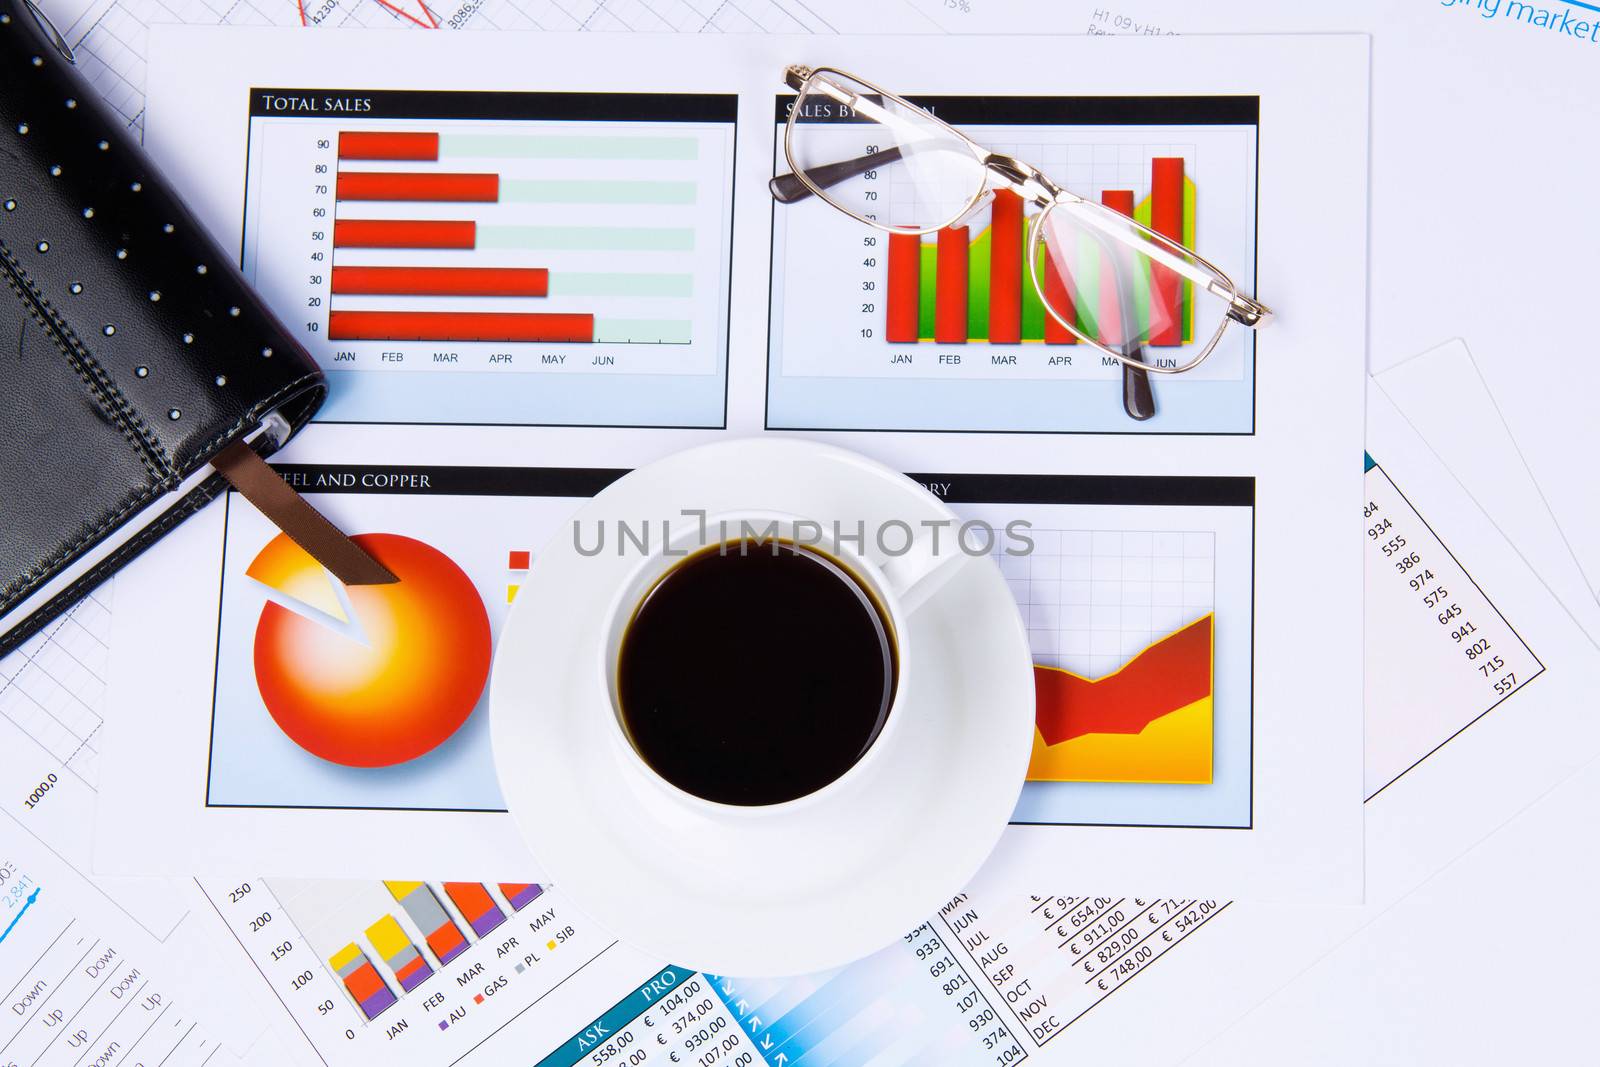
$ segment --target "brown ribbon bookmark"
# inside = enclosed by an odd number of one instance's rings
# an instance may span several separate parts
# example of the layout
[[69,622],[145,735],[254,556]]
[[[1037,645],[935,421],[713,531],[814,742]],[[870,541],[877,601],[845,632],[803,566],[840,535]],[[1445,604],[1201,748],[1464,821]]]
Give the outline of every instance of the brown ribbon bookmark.
[[397,583],[399,579],[334,525],[288,485],[247,442],[240,439],[213,457],[212,465],[238,492],[345,585],[374,585]]

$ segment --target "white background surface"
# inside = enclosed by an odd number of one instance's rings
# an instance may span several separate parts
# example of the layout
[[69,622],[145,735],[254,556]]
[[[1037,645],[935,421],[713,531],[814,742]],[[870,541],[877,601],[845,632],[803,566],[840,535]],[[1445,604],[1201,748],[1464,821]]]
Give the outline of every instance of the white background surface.
[[[1453,337],[1465,337],[1554,510],[1587,566],[1591,587],[1600,577],[1600,502],[1592,491],[1600,422],[1585,415],[1581,399],[1595,394],[1600,372],[1585,317],[1592,315],[1594,275],[1589,259],[1600,231],[1590,203],[1593,177],[1599,171],[1600,47],[1445,7],[1437,0],[1355,0],[1335,5],[1253,2],[972,0],[968,14],[942,0],[873,4],[812,0],[792,16],[766,0],[731,5],[670,3],[676,28],[810,28],[819,20],[837,29],[1084,32],[1103,10],[1183,32],[1360,31],[1373,33],[1371,364],[1379,370]],[[1600,773],[1590,767],[1530,811],[1195,1059],[1194,1063],[1366,1062],[1569,1062],[1590,1052],[1587,1020],[1599,989],[1588,961],[1600,947],[1600,931],[1580,920],[1582,892],[1600,873],[1586,842],[1600,798]],[[173,11],[156,4],[62,2],[45,4],[61,22],[117,29],[103,65],[114,93],[127,100],[129,78],[142,82],[141,38],[127,28],[139,14],[208,20],[208,8]],[[570,29],[597,13],[593,28],[629,29],[649,3],[574,1],[535,25]],[[218,4],[213,23],[242,7]],[[1556,376],[1533,368],[1555,361],[1562,367]]]

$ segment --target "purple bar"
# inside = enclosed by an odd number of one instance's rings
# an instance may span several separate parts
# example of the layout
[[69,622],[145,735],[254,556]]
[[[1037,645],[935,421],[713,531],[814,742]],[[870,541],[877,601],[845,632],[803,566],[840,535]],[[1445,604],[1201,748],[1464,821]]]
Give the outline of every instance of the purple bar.
[[385,985],[365,1000],[360,1005],[365,1015],[370,1019],[374,1019],[383,1011],[394,1004],[397,999],[390,989]]
[[521,885],[506,883],[500,883],[500,889],[505,895],[515,911],[519,911],[528,904],[542,895],[543,889],[540,884],[525,884]]
[[396,971],[396,976],[405,992],[409,992],[434,973],[431,967],[415,948],[409,948],[414,957]]

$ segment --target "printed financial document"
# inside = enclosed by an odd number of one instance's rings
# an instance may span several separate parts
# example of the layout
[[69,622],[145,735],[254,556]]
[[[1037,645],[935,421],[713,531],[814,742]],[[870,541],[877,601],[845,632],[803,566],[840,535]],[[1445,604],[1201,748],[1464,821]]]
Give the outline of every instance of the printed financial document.
[[100,778],[107,654],[114,586],[107,583],[0,662],[0,780],[6,795],[0,822],[0,985],[7,1009],[0,1016],[0,1064],[54,1067],[90,1063],[226,1064],[260,1037],[260,1024],[230,1008],[223,967],[210,968],[205,981],[184,980],[196,962],[214,958],[215,934],[191,911],[202,901],[191,880],[98,878],[88,875],[95,798]]
[[[689,1063],[708,1055],[772,1067],[815,1057],[886,1063],[1063,1062],[1095,1054],[1128,1062],[1175,1062],[1453,861],[1600,746],[1574,699],[1597,669],[1594,649],[1383,396],[1374,391],[1359,530],[1366,547],[1368,683],[1366,696],[1369,854],[1366,907],[1324,909],[1117,894],[1029,895],[1025,862],[1004,850],[978,880],[897,944],[841,970],[786,981],[703,975],[643,956],[598,929],[553,886],[497,882],[265,879],[200,881],[212,906],[232,931],[218,957],[252,963],[262,1017],[276,1020],[283,1046],[308,1064],[495,1062],[513,1048],[539,1063],[572,1064],[639,1055],[639,1062]],[[1135,1025],[1154,1011],[1174,1021],[1168,1028]]]
[[[1060,27],[1041,26],[1061,32],[1114,32],[1137,33],[1180,31],[1278,29],[1304,28],[1309,29],[1377,29],[1386,31],[1378,62],[1379,70],[1378,93],[1383,97],[1388,76],[1383,59],[1391,57],[1394,68],[1405,65],[1400,60],[1409,52],[1413,54],[1426,51],[1418,36],[1407,33],[1396,33],[1390,17],[1394,8],[1387,6],[1380,14],[1375,7],[1371,12],[1347,8],[1332,16],[1326,10],[1289,12],[1285,9],[1272,8],[1269,15],[1263,11],[1247,12],[1242,7],[1236,16],[1210,9],[1201,12],[1186,5],[1139,4],[1140,11],[1107,10],[1097,5],[1081,5],[1082,11],[1070,3],[1051,10],[1050,15],[1061,19]],[[937,20],[940,25],[951,30],[1010,28],[1020,25],[1037,24],[1040,13],[1036,8],[1026,11],[1018,10],[1015,5],[974,0],[972,4],[951,5],[939,4],[914,5],[921,10],[909,11],[913,5],[906,5],[907,13],[903,13],[904,24],[894,28],[907,31],[921,30],[925,24]],[[117,8],[127,17],[119,23],[112,17],[99,22],[98,16],[86,19],[81,26],[88,31],[116,25],[116,35],[104,34],[86,39],[91,51],[91,64],[106,47],[100,41],[112,41],[119,61],[130,64],[127,69],[132,71],[134,62],[142,65],[145,42],[143,27],[132,13],[131,5],[121,4],[102,9],[108,11]],[[1457,52],[1468,40],[1476,47],[1489,41],[1488,33],[1501,32],[1513,33],[1521,31],[1514,25],[1504,31],[1492,20],[1485,20],[1467,4],[1462,9],[1439,13],[1437,17],[1453,21],[1439,24],[1443,28],[1429,36],[1437,39],[1441,48],[1447,45]],[[790,30],[798,28],[785,25],[760,26],[756,24],[777,9],[748,0],[735,5],[717,5],[700,26],[686,24],[672,28],[717,30],[738,29],[767,29]],[[1394,356],[1402,356],[1456,331],[1427,334],[1425,323],[1413,328],[1408,326],[1398,334],[1390,328],[1374,334],[1375,353],[1381,361],[1386,349]],[[1446,677],[1456,680],[1445,687],[1452,696],[1465,698],[1454,714],[1441,715],[1434,724],[1439,728],[1448,728],[1453,721],[1464,724],[1474,722],[1474,708],[1484,707],[1473,688],[1463,683],[1464,674],[1447,667],[1448,659],[1440,660],[1435,655],[1428,660],[1446,668]],[[1470,576],[1475,584],[1483,582],[1485,594],[1496,615],[1522,630],[1527,640],[1525,647],[1537,653],[1548,647],[1548,642],[1539,641],[1536,635],[1529,636],[1522,624],[1519,612],[1505,603],[1505,598],[1497,594],[1483,567],[1471,565]],[[1080,1037],[1063,1039],[1054,1044],[1053,1050],[1077,1049],[1076,1041],[1082,1039],[1091,1021],[1106,1017],[1104,1012],[1117,1004],[1145,994],[1125,993],[1122,998],[1116,998],[1105,1008],[1085,1017],[1070,1031]],[[1527,705],[1540,691],[1538,686],[1547,683],[1554,675],[1542,672],[1536,683],[1525,688],[1519,684],[1516,694],[1493,711],[1494,716]],[[1454,555],[1461,550],[1449,526],[1431,509],[1425,507],[1419,512],[1428,524],[1438,528],[1440,540]],[[216,22],[223,21],[226,13],[197,9],[181,13],[164,11],[156,13],[158,21],[179,21],[187,19]],[[1428,744],[1430,735],[1425,731],[1408,742],[1392,745],[1388,749],[1391,766]],[[610,14],[624,8],[621,4],[595,4],[599,17],[592,19],[572,19],[577,25],[568,28],[601,28],[598,24],[606,23]],[[1199,988],[1199,984],[1213,979],[1218,972],[1213,968],[1208,977],[1191,974],[1187,979],[1189,986],[1174,980],[1166,987],[1176,996],[1189,989]],[[1206,936],[1217,937],[1226,929],[1226,922],[1242,914],[1246,905],[1231,905],[1223,918],[1225,922],[1210,929]],[[136,101],[133,95],[126,97],[127,113],[142,123],[142,92],[138,92]],[[1172,1044],[1176,1046],[1205,1031],[1210,1022],[1204,1022],[1196,1029],[1173,1036]],[[1540,658],[1540,665],[1547,669],[1562,670],[1563,658],[1545,653]],[[1271,21],[1293,17],[1296,21],[1309,20],[1319,24],[1302,26],[1272,26]],[[1136,988],[1151,988],[1146,1004],[1155,998],[1154,986],[1147,987],[1144,983],[1162,983],[1163,979],[1153,974]],[[1503,94],[1503,106],[1516,107],[1520,95],[1514,91]],[[734,20],[746,12],[756,13],[751,25],[733,25]],[[396,24],[411,25],[398,15],[380,7],[383,16]],[[1461,735],[1463,739],[1472,735],[1471,731],[1489,722],[1490,718],[1485,715]],[[1099,898],[1084,898],[1084,903],[1099,901],[1103,904],[1121,903],[1112,897]],[[449,895],[441,888],[436,891],[445,908],[451,908]],[[1535,136],[1540,126],[1537,121],[1524,123],[1523,128]],[[1218,18],[1235,18],[1239,19],[1239,24],[1230,26],[1217,23]],[[1450,747],[1446,745],[1427,759],[1436,759],[1450,753]],[[515,573],[508,568],[505,572],[506,586],[514,585]],[[1434,16],[1436,4],[1418,4],[1419,10],[1426,8],[1428,16]],[[245,13],[246,17],[253,18],[248,7],[232,7],[229,12]],[[1487,25],[1481,36],[1465,36],[1479,32],[1474,29],[1461,29],[1468,26],[1476,27],[1481,24]],[[471,930],[464,914],[451,910],[452,915],[461,914],[458,920],[465,929]],[[1367,471],[1367,482],[1372,485],[1377,470],[1376,465]],[[1392,791],[1374,798],[1373,804],[1368,806],[1369,816],[1373,806],[1383,801],[1383,796],[1392,795]],[[1494,501],[1481,500],[1491,515],[1495,514]],[[838,29],[845,29],[842,19],[830,13]],[[502,896],[506,913],[511,915],[510,898]],[[380,955],[376,948],[362,949],[377,960]],[[1399,464],[1391,460],[1385,463],[1385,471],[1392,471]],[[1374,23],[1370,26],[1346,24],[1360,21],[1364,18]],[[489,3],[478,6],[478,10],[492,11],[494,4]],[[332,1058],[331,1050],[327,1062],[362,1062]],[[1538,109],[1523,112],[1524,118],[1538,115]],[[638,10],[642,5],[626,5],[630,10],[623,17]],[[1416,765],[1415,772],[1419,772],[1428,765],[1426,760]],[[495,894],[494,883],[489,883],[486,894]],[[1399,789],[1406,779],[1402,775],[1394,788]],[[784,5],[789,10],[798,11],[800,5]],[[1518,62],[1527,58],[1519,52],[1514,57]],[[1232,973],[1231,968],[1240,965],[1236,962],[1226,965],[1231,969],[1222,973]],[[353,1000],[347,1000],[355,1011],[360,1008]],[[807,25],[805,29],[822,29],[825,33],[827,28]],[[138,71],[137,80],[142,86],[142,69]],[[1476,20],[1470,23],[1463,20],[1463,14]],[[1211,25],[1190,24],[1202,19]],[[1409,481],[1395,483],[1397,491]],[[1036,907],[1040,902],[1032,900],[1027,907]],[[429,12],[425,7],[421,16],[427,19]],[[74,39],[83,50],[85,41]],[[1019,906],[1014,909],[1020,914],[1026,909]],[[1381,195],[1383,170],[1379,174]],[[1063,898],[1064,904],[1078,898]],[[1266,954],[1270,946],[1263,945],[1262,952]],[[813,3],[808,8],[817,9],[821,6]],[[384,971],[383,976],[391,979],[390,972]],[[340,16],[348,18],[349,12],[343,11]],[[642,983],[638,988],[647,988],[649,983]],[[1035,1053],[1036,1058],[1046,1062],[1040,1054]],[[1178,954],[1173,954],[1169,959],[1178,960]],[[150,18],[148,11],[139,17]],[[1368,779],[1372,779],[1373,773],[1369,768]],[[398,996],[401,987],[394,985]],[[893,5],[880,5],[886,10]],[[605,28],[626,28],[619,26],[609,26]],[[1540,47],[1550,47],[1540,41]],[[1419,145],[1419,150],[1425,149],[1426,145]],[[576,5],[566,4],[569,10]],[[115,79],[108,84],[117,85]],[[655,4],[656,9],[665,5]],[[1092,908],[1088,914],[1095,914]],[[259,21],[269,21],[263,17]]]
[[[209,58],[154,84],[147,141],[223,241],[243,240],[242,263],[358,407],[310,431],[283,456],[296,484],[348,530],[400,532],[467,577],[474,593],[437,614],[484,613],[491,643],[537,550],[606,478],[678,447],[732,434],[816,429],[910,473],[972,518],[1028,520],[1039,532],[1034,553],[1008,571],[1051,691],[1094,689],[1113,729],[1042,732],[1010,837],[1030,844],[1038,882],[1071,875],[1067,842],[1125,843],[1113,890],[1214,888],[1217,895],[1357,900],[1360,844],[1358,676],[1302,684],[1332,646],[1359,660],[1359,555],[1337,521],[1360,495],[1360,471],[1337,457],[1360,451],[1360,323],[1321,295],[1341,291],[1359,303],[1360,198],[1331,213],[1274,190],[1359,187],[1366,41],[1164,41],[1164,78],[1151,86],[1101,42],[1077,41],[1076,85],[999,64],[1026,41],[990,41],[1000,124],[973,132],[1052,161],[1080,183],[1189,206],[1198,241],[1232,249],[1236,271],[1294,312],[1256,339],[1243,332],[1217,353],[1213,378],[1159,384],[1157,417],[1135,424],[1121,413],[1116,369],[1031,329],[1024,289],[993,284],[978,305],[923,271],[928,297],[966,325],[965,341],[886,340],[878,290],[897,251],[816,201],[775,210],[767,192],[786,94],[777,75],[810,38],[674,38],[670,57],[650,38],[450,38],[279,33],[282,50],[255,35],[169,28],[160,49]],[[134,724],[113,733],[112,775],[185,832],[151,835],[130,808],[107,804],[99,858],[110,869],[388,876],[395,828],[404,827],[418,875],[539,880],[501,810],[482,705],[450,741],[403,765],[375,770],[316,758],[278,724],[296,663],[263,655],[263,628],[350,635],[352,613],[316,570],[284,554],[252,508],[230,499],[188,523],[128,576],[127,600],[162,616],[129,619],[115,649],[129,709],[149,708],[157,677],[168,696],[170,781],[136,785],[158,735]],[[402,341],[418,300],[348,289],[369,271],[451,263],[538,270],[543,296],[521,295],[529,329],[573,319],[581,339]],[[432,172],[493,177],[496,200],[367,202],[354,186]],[[956,90],[971,81],[928,82],[930,65],[869,42],[837,42],[830,58],[915,89]],[[970,223],[959,253],[980,280],[1029,219],[994,208]],[[464,74],[488,47],[522,63],[538,47],[543,90],[506,95],[488,66],[476,84]],[[1185,683],[1131,708],[1098,678],[1164,673],[1175,662]],[[1257,122],[1317,125],[1338,163],[1256,135]],[[1319,269],[1284,270],[1293,245],[1312,232],[1328,251]],[[1071,90],[1142,94],[1136,122]],[[1259,95],[1227,102],[1221,69],[1250,67]],[[1330,634],[1318,649],[1294,636],[1308,596]],[[990,335],[988,310],[1015,305],[1020,336]],[[449,297],[448,315],[477,323],[489,296]],[[603,114],[561,113],[583,89],[602,91]],[[821,331],[852,353],[852,363],[818,363]],[[919,37],[957,69],[968,44]],[[453,246],[374,248],[426,231]],[[435,647],[421,631],[372,659]],[[567,396],[559,414],[505,397]]]

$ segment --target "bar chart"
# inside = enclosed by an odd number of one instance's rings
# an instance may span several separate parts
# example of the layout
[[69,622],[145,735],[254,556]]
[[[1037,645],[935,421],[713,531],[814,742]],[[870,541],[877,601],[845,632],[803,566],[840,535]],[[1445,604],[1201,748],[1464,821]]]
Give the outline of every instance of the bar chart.
[[[535,883],[274,879],[201,881],[201,889],[263,981],[262,994],[276,999],[296,1024],[309,1063],[388,1063],[400,1067],[421,1067],[460,1062],[470,1054],[494,1063],[530,1062],[542,1038],[528,1039],[550,1023],[546,997],[578,974],[605,984],[618,971],[639,971],[635,952],[611,953],[618,943],[572,910],[556,889]],[[553,1002],[558,1020],[569,1007]]]
[[270,880],[269,888],[365,1019],[372,1022],[543,894],[543,886],[508,884],[521,904],[495,885],[473,882],[386,881],[381,883],[311,880]]
[[244,269],[326,370],[363,375],[361,390],[333,391],[333,408],[322,417],[342,421],[635,425],[721,425],[723,415],[732,188],[733,97],[703,96],[376,92],[362,95],[369,109],[337,115],[283,115],[258,100],[252,110],[246,196]]
[[[1113,284],[1106,248],[1087,238],[1047,255],[1048,235],[1027,261],[1041,209],[1008,188],[991,187],[965,216],[926,234],[883,232],[811,198],[774,210],[767,423],[773,428],[1105,432],[1250,432],[1253,425],[1254,342],[1247,331],[1230,331],[1206,363],[1179,376],[1157,380],[1157,417],[1135,425],[1121,412],[1119,363],[1080,341],[1078,335],[1112,344],[1125,336],[1147,337],[1146,361],[1158,366],[1184,363],[1211,334],[1209,322],[1197,338],[1192,286],[1174,272],[1146,265],[1123,285]],[[1223,265],[1246,291],[1255,286],[1256,102],[1250,98],[938,97],[924,101],[982,146],[1034,164],[1071,193],[1127,216]],[[915,170],[891,163],[839,183],[829,191],[863,218],[920,230],[948,217],[949,204],[924,202]],[[872,147],[860,123],[820,121],[805,133],[820,158],[852,158]],[[1046,311],[1034,274],[1054,307],[1074,330]],[[788,170],[779,131],[774,167]]]
[[[989,224],[975,233],[972,224],[944,228],[931,239],[911,234],[889,234],[885,285],[884,338],[890,344],[922,343],[1075,344],[1079,337],[1048,312],[1032,277],[1034,271],[1043,282],[1051,305],[1086,336],[1110,341],[1107,319],[1120,316],[1119,295],[1110,284],[1099,284],[1097,302],[1074,301],[1053,258],[1041,242],[1030,266],[1026,253],[1037,218],[1026,215],[1022,198],[1010,189],[994,191]],[[1189,246],[1194,243],[1195,184],[1185,175],[1183,157],[1157,157],[1151,160],[1150,194],[1136,203],[1132,189],[1104,189],[1101,203]],[[1134,279],[1133,310],[1142,325],[1133,332],[1150,335],[1152,347],[1176,347],[1193,341],[1192,285],[1172,272],[1158,267]],[[1103,279],[1099,249],[1072,249],[1077,276]]]

